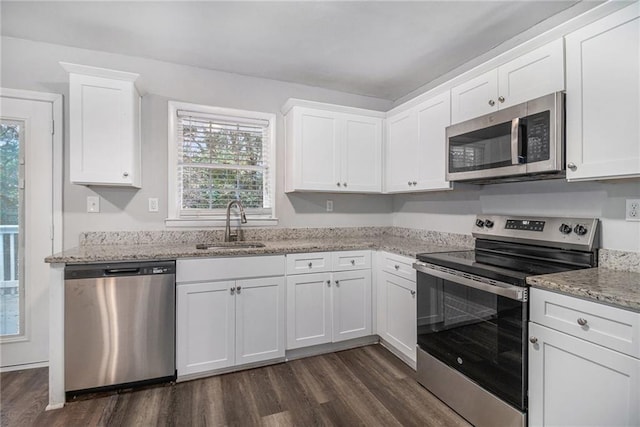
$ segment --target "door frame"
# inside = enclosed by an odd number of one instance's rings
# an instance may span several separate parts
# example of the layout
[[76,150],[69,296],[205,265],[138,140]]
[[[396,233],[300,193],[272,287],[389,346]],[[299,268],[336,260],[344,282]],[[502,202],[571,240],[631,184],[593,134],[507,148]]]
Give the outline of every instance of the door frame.
[[[52,175],[51,180],[52,202],[52,222],[50,234],[52,242],[52,252],[54,253],[62,251],[63,245],[63,183],[64,179],[63,162],[63,149],[64,133],[63,110],[63,96],[60,94],[5,88],[0,87],[0,97],[51,103],[53,124],[52,135]],[[12,366],[12,367],[1,368],[0,372],[4,372],[17,369],[24,369],[48,366],[48,361],[46,362],[36,363]],[[2,341],[8,343],[15,341],[10,339]],[[22,341],[25,337],[20,337],[17,341]]]

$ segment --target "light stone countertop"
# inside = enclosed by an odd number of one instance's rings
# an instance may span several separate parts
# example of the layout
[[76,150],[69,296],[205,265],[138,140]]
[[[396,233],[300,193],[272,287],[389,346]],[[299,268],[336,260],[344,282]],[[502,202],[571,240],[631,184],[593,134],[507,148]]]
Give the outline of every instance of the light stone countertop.
[[196,249],[196,243],[129,244],[115,245],[88,245],[76,247],[50,256],[44,260],[48,263],[83,264],[98,262],[139,261],[150,260],[170,260],[182,258],[211,257],[284,254],[333,251],[362,250],[370,249],[387,251],[393,253],[410,257],[415,257],[417,253],[428,252],[438,252],[470,249],[453,245],[445,245],[440,242],[435,243],[427,240],[415,239],[392,236],[375,237],[318,239],[297,239],[274,241],[263,241],[265,248],[226,248]]
[[620,271],[600,267],[528,277],[526,282],[533,287],[562,293],[572,296],[579,297],[634,311],[640,312],[640,272]]

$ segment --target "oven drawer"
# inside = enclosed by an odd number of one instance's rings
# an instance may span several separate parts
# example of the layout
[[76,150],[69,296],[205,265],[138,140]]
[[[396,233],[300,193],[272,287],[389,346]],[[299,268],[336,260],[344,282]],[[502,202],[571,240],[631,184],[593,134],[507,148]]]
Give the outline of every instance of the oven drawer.
[[380,262],[382,270],[389,273],[415,282],[416,280],[416,271],[412,266],[416,259],[384,252],[380,253],[380,254]]
[[531,321],[617,351],[640,359],[640,313],[638,313],[543,290],[532,287],[530,294],[530,317]]

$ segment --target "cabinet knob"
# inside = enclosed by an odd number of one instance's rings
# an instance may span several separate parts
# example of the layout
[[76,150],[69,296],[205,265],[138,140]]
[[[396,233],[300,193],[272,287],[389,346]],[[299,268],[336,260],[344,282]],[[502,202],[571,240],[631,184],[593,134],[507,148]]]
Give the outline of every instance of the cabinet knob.
[[396,264],[397,265],[394,265],[395,270],[399,270],[400,266]]
[[237,293],[240,293],[242,288],[240,287],[242,286],[237,286],[236,291],[237,289]]
[[413,181],[412,184],[412,185],[416,186],[417,185],[417,181]]
[[495,105],[495,101],[491,99],[491,100],[488,101],[488,103],[490,106],[494,106]]
[[123,177],[125,178],[129,176],[129,173],[127,172],[123,172]]
[[331,281],[330,280],[326,280],[328,281],[326,282],[329,287],[331,286]]
[[339,280],[335,280],[336,287],[337,285],[339,288]]
[[351,265],[354,266],[355,266],[355,262],[356,264],[355,260],[351,260]]
[[313,265],[312,262],[309,262],[308,265],[309,268],[312,268]]
[[529,339],[529,340],[532,344],[536,344],[538,342],[538,338],[534,336],[531,336]]
[[230,289],[230,293],[233,294],[234,294],[236,289],[235,287],[231,287]]
[[567,164],[567,168],[571,170],[571,171],[575,171],[577,170],[577,166],[572,162],[570,162]]
[[347,183],[345,181],[343,184],[344,187],[347,187]]
[[499,96],[498,99],[499,102],[502,103],[506,100],[505,99],[503,96]]
[[412,184],[412,182],[410,181],[408,181],[408,185],[411,186]]
[[586,319],[582,318],[578,318],[577,321],[577,322],[580,326],[584,326],[588,323]]
[[337,186],[340,187],[341,185],[340,181],[339,183],[338,181]]
[[416,292],[415,290],[411,290],[410,292],[412,297],[415,297],[416,293]]

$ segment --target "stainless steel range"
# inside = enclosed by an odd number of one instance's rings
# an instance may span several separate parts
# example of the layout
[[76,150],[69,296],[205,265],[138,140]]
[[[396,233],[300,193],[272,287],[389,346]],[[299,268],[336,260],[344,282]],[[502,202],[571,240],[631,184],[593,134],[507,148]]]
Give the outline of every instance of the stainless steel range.
[[417,271],[417,380],[475,426],[525,426],[527,409],[527,342],[528,300],[527,276],[594,267],[597,263],[597,249],[599,242],[598,219],[530,217],[491,215],[478,215],[472,233],[476,240],[475,250],[419,254],[414,267]]

